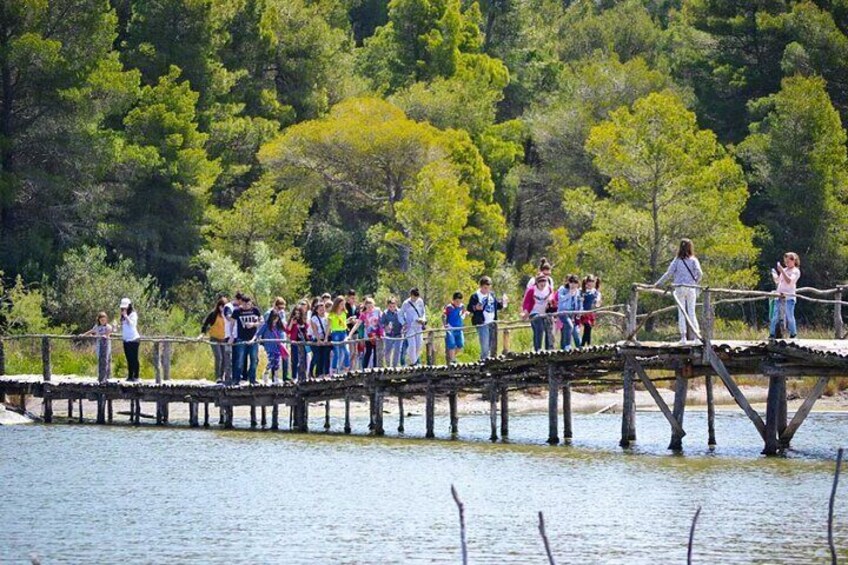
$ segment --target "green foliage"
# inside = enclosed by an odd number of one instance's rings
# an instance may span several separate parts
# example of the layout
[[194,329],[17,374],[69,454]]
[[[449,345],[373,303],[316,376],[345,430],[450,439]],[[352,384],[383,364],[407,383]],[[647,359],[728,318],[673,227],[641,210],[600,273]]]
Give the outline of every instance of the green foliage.
[[842,126],[839,115],[830,102],[822,79],[798,76],[784,79],[780,92],[756,102],[756,112],[767,113],[761,121],[751,126],[751,133],[737,150],[748,166],[750,181],[755,188],[759,221],[767,229],[762,262],[764,274],[789,250],[802,253],[803,285],[827,287],[843,282],[845,269],[848,264],[848,170],[846,152],[846,133]]
[[586,148],[594,157],[594,164],[609,181],[606,187],[609,198],[603,200],[587,195],[588,189],[571,189],[565,192],[564,207],[567,215],[591,216],[591,227],[576,238],[579,266],[598,273],[618,291],[625,291],[628,283],[637,280],[652,282],[660,276],[671,259],[681,238],[688,237],[695,241],[697,253],[705,266],[705,283],[713,285],[747,286],[755,280],[752,264],[756,256],[752,230],[742,225],[739,217],[747,199],[747,188],[741,168],[717,142],[712,132],[698,129],[695,117],[673,93],[651,93],[635,102],[632,111],[625,107],[611,112],[610,119],[591,129]]
[[131,298],[139,315],[141,331],[154,331],[165,323],[167,316],[159,295],[155,279],[149,276],[141,277],[136,275],[132,260],[119,257],[113,261],[108,261],[105,249],[84,246],[64,253],[62,263],[57,270],[55,281],[49,292],[47,307],[53,319],[76,332],[84,331],[93,326],[98,312],[105,310],[112,320],[119,319],[118,305],[123,297]]
[[389,231],[384,240],[390,245],[407,246],[409,250],[409,265],[407,270],[386,273],[390,288],[403,289],[419,286],[425,300],[432,302],[448,301],[454,290],[474,288],[474,276],[482,271],[484,264],[469,259],[467,250],[460,242],[468,222],[471,197],[468,185],[460,182],[457,173],[446,162],[434,162],[421,170],[417,177],[415,185],[397,205],[397,218],[400,229]]
[[15,280],[15,284],[10,288],[5,288],[2,279],[2,272],[0,272],[0,321],[3,333],[13,334],[46,333],[50,330],[50,324],[45,312],[45,300],[43,292],[37,288],[26,286],[20,274]]
[[180,70],[173,66],[169,73],[161,78],[156,85],[144,87],[138,105],[129,112],[124,120],[126,131],[126,144],[122,150],[123,187],[118,197],[119,206],[111,220],[108,241],[122,255],[133,257],[138,268],[169,285],[186,273],[189,261],[201,245],[200,227],[204,205],[210,188],[220,172],[220,164],[209,159],[203,147],[208,136],[198,131],[195,108],[199,95],[190,89],[188,83],[179,81]]
[[248,293],[259,306],[271,304],[275,296],[299,297],[305,290],[310,271],[301,261],[297,250],[293,249],[280,253],[274,253],[265,242],[258,241],[251,244],[252,258],[251,264],[247,269],[243,269],[230,257],[219,251],[203,250],[198,254],[198,262],[203,265],[210,285],[219,292],[233,292],[239,289]]

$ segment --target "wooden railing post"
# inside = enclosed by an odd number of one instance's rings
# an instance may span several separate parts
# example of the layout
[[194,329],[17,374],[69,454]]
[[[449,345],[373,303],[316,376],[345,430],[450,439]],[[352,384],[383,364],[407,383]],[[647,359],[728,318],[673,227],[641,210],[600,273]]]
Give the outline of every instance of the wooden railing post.
[[98,382],[103,383],[107,382],[109,373],[109,358],[108,354],[109,348],[109,338],[105,336],[100,336],[96,338],[98,351]]
[[426,338],[426,357],[427,365],[432,366],[436,364],[435,353],[435,332],[430,331]]
[[834,301],[835,299],[833,318],[834,316],[834,333],[836,339],[844,339],[843,328],[842,311],[843,287],[839,286],[834,295]]
[[0,337],[0,376],[4,376],[6,374],[5,359],[5,347],[4,340]]
[[44,382],[50,382],[52,370],[51,361],[51,346],[49,337],[45,336],[41,338],[41,350],[43,374],[43,378]]
[[627,333],[626,337],[636,341],[636,337],[635,333],[637,328],[638,294],[638,289],[634,284],[631,288],[627,312]]
[[162,381],[161,376],[161,355],[160,342],[156,341],[152,343],[152,361],[154,373],[155,380],[156,384],[161,384]]
[[[51,364],[51,348],[49,338],[45,336],[42,339],[41,348],[43,368],[43,381],[48,384],[51,380],[52,367]],[[48,392],[45,390],[43,402],[44,418],[44,423],[52,423],[53,414],[52,401]],[[49,389],[49,385],[45,385],[45,389]]]
[[170,341],[165,341],[162,345],[162,381],[170,381],[171,366],[172,350],[173,343]]
[[510,332],[509,328],[504,328],[503,331],[502,347],[503,345],[502,353],[505,355],[510,352]]

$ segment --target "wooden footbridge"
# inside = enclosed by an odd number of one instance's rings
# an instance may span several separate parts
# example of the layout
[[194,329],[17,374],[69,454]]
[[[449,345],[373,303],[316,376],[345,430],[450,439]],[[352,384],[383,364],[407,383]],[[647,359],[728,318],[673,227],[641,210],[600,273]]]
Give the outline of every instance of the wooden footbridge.
[[[831,297],[810,299],[834,305],[835,340],[722,341],[712,337],[715,304],[710,289],[703,291],[703,333],[699,332],[692,320],[687,320],[694,339],[689,343],[640,342],[635,339],[642,322],[657,313],[637,314],[639,292],[662,292],[635,286],[629,304],[617,315],[624,323],[622,329],[626,339],[611,344],[570,351],[509,352],[480,362],[449,365],[431,364],[399,368],[373,368],[306,382],[226,387],[207,381],[170,380],[168,362],[172,342],[160,338],[154,345],[154,356],[157,360],[156,381],[122,382],[103,378],[71,378],[51,374],[50,337],[41,335],[43,374],[38,376],[4,375],[0,346],[0,397],[22,400],[28,395],[43,399],[43,422],[53,422],[55,402],[67,402],[69,419],[73,418],[74,401],[78,401],[78,420],[83,422],[83,400],[97,402],[96,423],[107,424],[114,422],[113,401],[128,401],[130,423],[141,424],[143,402],[155,404],[156,424],[168,425],[170,404],[188,404],[190,427],[210,426],[210,408],[218,408],[218,425],[232,429],[234,407],[250,406],[251,427],[258,427],[257,409],[265,427],[266,411],[271,410],[271,430],[280,429],[280,407],[291,407],[291,429],[307,433],[309,406],[325,405],[325,428],[329,428],[329,402],[344,402],[345,433],[351,433],[351,401],[364,397],[370,401],[370,434],[385,435],[384,405],[393,398],[399,403],[398,433],[404,433],[404,398],[425,397],[425,437],[434,438],[436,398],[448,398],[451,435],[458,434],[457,395],[464,392],[481,393],[488,399],[492,441],[509,436],[509,393],[529,388],[548,388],[548,443],[569,442],[573,436],[571,389],[580,385],[610,385],[623,391],[620,445],[627,448],[636,440],[635,389],[637,382],[648,391],[669,423],[671,435],[670,449],[682,449],[686,394],[691,379],[705,377],[710,445],[715,445],[713,387],[716,376],[764,439],[764,453],[772,455],[787,447],[831,378],[848,376],[848,341],[843,340],[841,319],[842,289],[815,292]],[[756,411],[737,385],[734,375],[756,375],[768,380],[767,410],[764,416]],[[799,377],[816,379],[806,399],[790,420],[787,411],[786,379]],[[674,381],[674,401],[670,407],[656,388],[658,381]],[[768,293],[755,293],[754,300],[768,297]]]

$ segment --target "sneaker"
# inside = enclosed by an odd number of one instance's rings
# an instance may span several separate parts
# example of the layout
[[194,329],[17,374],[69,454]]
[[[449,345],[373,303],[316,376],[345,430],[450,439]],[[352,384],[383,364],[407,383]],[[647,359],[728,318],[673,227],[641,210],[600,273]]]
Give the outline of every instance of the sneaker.
[[790,335],[790,339],[795,339],[797,338],[797,334],[793,334],[795,335]]

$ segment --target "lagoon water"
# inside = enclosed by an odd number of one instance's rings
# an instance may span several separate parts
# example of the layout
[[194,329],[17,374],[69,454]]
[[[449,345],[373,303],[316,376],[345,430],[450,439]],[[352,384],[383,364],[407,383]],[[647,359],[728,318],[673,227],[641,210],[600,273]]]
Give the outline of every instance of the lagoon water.
[[[740,412],[719,412],[716,422],[718,449],[707,451],[705,414],[687,412],[683,456],[667,453],[668,427],[660,413],[639,413],[637,417],[638,447],[626,453],[616,447],[621,418],[614,415],[577,415],[574,420],[575,440],[571,446],[546,446],[547,417],[543,413],[512,416],[510,444],[488,442],[488,416],[460,417],[461,442],[447,440],[447,418],[436,417],[442,441],[423,441],[423,418],[407,418],[408,439],[283,433],[116,426],[41,425],[0,427],[0,483],[4,495],[0,513],[0,563],[27,563],[33,554],[44,563],[460,563],[458,515],[449,491],[454,483],[465,503],[470,563],[546,563],[536,513],[543,510],[553,551],[559,563],[685,563],[688,527],[698,505],[703,507],[695,538],[696,563],[829,563],[825,524],[837,445],[848,445],[848,414],[812,414],[794,439],[794,450],[785,458],[763,458],[757,432]],[[848,471],[837,494],[835,535],[841,559],[848,559]],[[321,429],[323,411],[313,408],[310,429]],[[393,414],[385,417],[388,433],[396,426]],[[341,431],[342,421],[333,418],[333,432]],[[353,429],[365,430],[367,422],[357,420]]]

